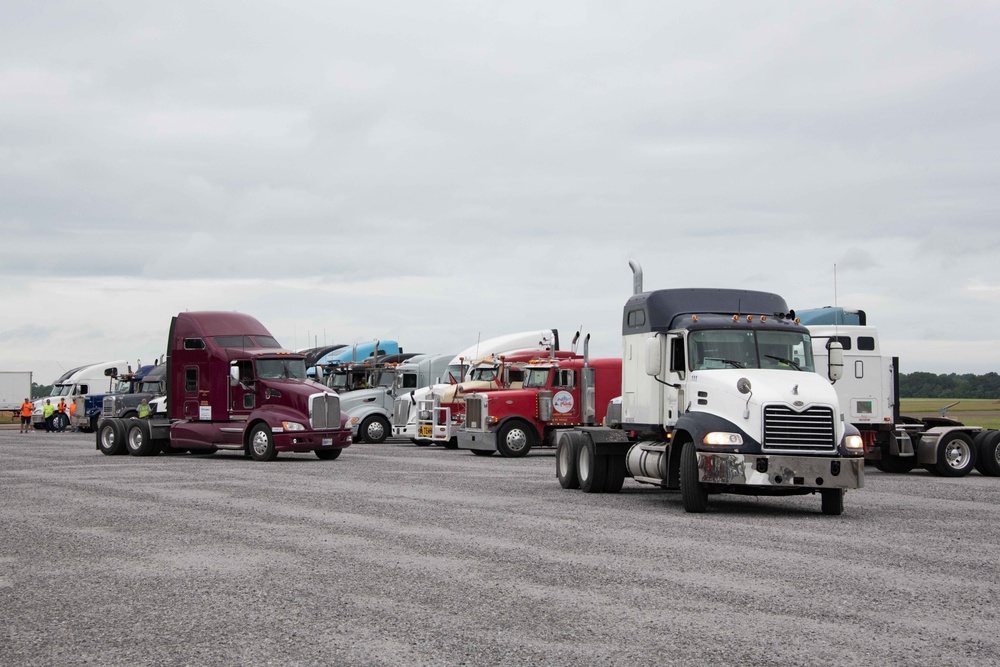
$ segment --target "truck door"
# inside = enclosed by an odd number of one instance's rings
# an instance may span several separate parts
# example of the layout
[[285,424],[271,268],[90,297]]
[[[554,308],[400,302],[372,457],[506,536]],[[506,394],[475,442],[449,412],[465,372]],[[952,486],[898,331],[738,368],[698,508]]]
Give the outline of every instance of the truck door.
[[665,426],[675,424],[679,416],[679,412],[683,410],[684,392],[684,382],[686,378],[687,361],[684,336],[676,334],[667,334],[667,348],[669,356],[666,372],[665,382],[673,386],[661,385],[664,398],[663,402],[664,408],[663,421]]
[[577,375],[575,369],[553,369],[552,373],[553,409],[553,423],[572,424],[580,423],[580,415],[583,408],[578,386]]
[[256,406],[256,379],[254,374],[252,361],[244,359],[230,361],[229,402],[229,411],[231,419],[245,419]]

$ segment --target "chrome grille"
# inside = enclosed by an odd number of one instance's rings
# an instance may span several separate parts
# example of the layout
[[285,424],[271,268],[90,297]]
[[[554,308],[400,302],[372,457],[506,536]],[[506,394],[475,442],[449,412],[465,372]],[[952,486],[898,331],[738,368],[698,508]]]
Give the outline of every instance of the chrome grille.
[[831,451],[836,449],[834,419],[833,410],[827,407],[814,407],[798,412],[786,405],[771,405],[764,408],[764,449],[786,451]]
[[486,397],[481,395],[473,394],[466,397],[466,402],[465,409],[466,413],[465,418],[465,425],[468,430],[475,430],[486,431],[483,419],[487,414],[486,405]]
[[408,420],[412,403],[408,394],[407,396],[396,398],[394,402],[393,411],[393,425],[397,427],[406,427]]
[[325,393],[315,395],[311,397],[310,409],[310,421],[312,429],[324,429],[339,428],[341,420],[340,399],[338,395]]

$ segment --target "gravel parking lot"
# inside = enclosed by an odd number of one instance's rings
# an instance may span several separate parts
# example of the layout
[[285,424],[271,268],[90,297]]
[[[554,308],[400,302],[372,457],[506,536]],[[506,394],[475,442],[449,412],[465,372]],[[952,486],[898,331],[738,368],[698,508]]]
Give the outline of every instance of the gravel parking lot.
[[686,515],[678,495],[627,482],[619,495],[588,495],[559,488],[551,451],[534,452],[525,459],[486,458],[400,441],[350,447],[337,461],[321,461],[312,455],[283,455],[273,463],[257,463],[234,454],[106,457],[95,450],[93,435],[19,433],[0,429],[0,515],[2,523],[0,562],[0,664],[7,665],[984,665],[1000,662],[1000,567],[1000,480],[973,475],[947,480],[922,472],[896,477],[868,469],[866,489],[848,493],[843,517],[822,516],[818,496],[783,499],[714,496],[707,515]]

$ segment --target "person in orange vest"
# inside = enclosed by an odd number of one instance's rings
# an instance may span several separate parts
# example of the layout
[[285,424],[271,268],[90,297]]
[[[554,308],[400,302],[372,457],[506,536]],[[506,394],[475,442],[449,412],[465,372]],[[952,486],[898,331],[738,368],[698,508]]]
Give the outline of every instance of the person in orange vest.
[[21,424],[21,429],[20,433],[28,433],[32,432],[31,425],[31,417],[34,410],[34,406],[28,398],[25,398],[20,408]]
[[72,432],[77,430],[73,422],[75,416],[76,408],[76,401],[75,399],[70,402],[69,407],[70,429]]
[[60,397],[60,401],[56,408],[58,414],[57,418],[58,422],[57,432],[64,432],[69,418],[67,413],[68,407],[64,398]]

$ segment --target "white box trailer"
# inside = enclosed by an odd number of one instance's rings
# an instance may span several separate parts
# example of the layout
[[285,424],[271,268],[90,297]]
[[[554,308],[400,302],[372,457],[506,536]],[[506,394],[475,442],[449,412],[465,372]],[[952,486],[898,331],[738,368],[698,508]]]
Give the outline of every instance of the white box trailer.
[[7,411],[19,411],[25,398],[30,399],[32,386],[32,371],[0,371],[0,410]]

